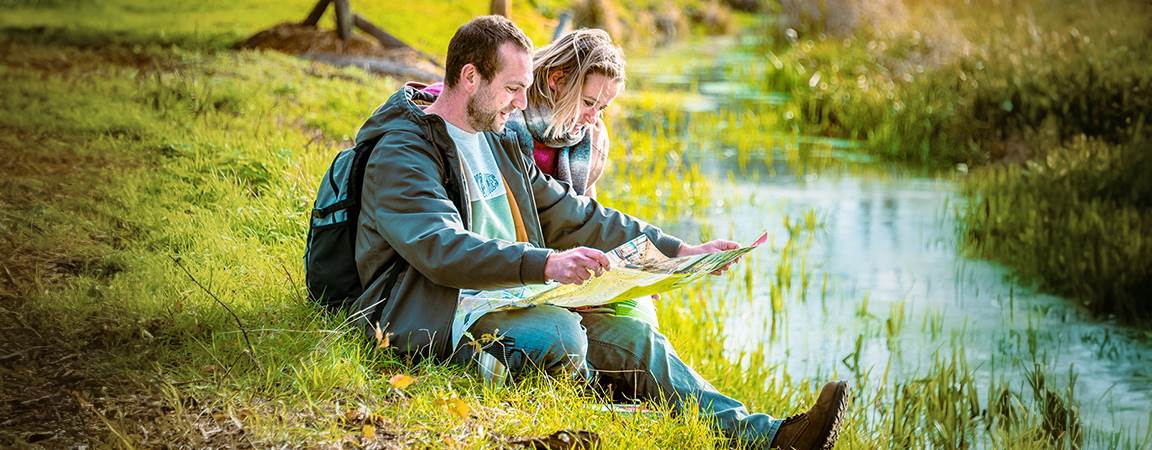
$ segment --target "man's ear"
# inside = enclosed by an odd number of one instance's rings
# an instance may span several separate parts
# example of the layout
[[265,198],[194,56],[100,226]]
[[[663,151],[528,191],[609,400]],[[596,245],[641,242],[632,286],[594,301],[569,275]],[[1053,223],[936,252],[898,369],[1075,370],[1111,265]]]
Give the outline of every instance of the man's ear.
[[558,69],[555,69],[548,72],[546,81],[548,86],[551,91],[556,92],[558,91],[564,80],[565,74],[564,72]]
[[468,63],[461,68],[458,84],[468,93],[473,93],[479,83],[480,75],[475,65]]

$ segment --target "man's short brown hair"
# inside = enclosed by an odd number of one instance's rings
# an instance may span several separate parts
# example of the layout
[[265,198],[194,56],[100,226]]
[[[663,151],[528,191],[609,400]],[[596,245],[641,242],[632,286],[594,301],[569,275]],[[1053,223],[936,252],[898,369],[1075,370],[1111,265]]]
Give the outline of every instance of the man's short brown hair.
[[530,40],[513,22],[502,16],[490,15],[475,18],[459,28],[449,43],[446,62],[445,85],[452,88],[459,80],[460,72],[464,65],[473,64],[484,80],[491,80],[500,69],[499,48],[506,42],[510,42],[531,53],[533,46]]

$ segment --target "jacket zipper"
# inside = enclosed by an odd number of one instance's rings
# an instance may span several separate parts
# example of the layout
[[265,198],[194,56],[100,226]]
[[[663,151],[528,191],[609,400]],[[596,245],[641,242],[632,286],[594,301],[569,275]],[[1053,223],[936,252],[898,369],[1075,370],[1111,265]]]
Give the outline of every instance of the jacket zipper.
[[[447,142],[451,146],[447,148],[442,146],[444,140],[442,136],[437,133],[431,122],[424,123],[428,128],[428,135],[433,137],[433,145],[440,147],[445,164],[445,169],[450,177],[455,180],[455,197],[454,202],[461,213],[461,219],[464,229],[471,231],[470,224],[471,207],[464,190],[467,186],[460,167],[461,161],[456,150],[454,141],[449,138]],[[449,336],[448,340],[431,339],[432,353],[443,356],[449,354],[452,350]],[[450,332],[452,322],[459,304],[454,304],[450,314],[446,316],[447,320],[446,328]],[[438,115],[435,120],[441,121],[441,127],[446,130],[446,126]],[[453,197],[453,191],[446,186],[449,196]],[[455,159],[456,164],[453,166],[451,159]],[[459,297],[459,290],[452,289],[457,292],[456,296]]]

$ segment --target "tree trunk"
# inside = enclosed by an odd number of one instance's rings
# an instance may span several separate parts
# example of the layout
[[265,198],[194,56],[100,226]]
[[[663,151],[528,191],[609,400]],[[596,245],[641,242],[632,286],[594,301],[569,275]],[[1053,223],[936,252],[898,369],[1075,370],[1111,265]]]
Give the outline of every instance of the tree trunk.
[[506,17],[510,17],[508,15],[509,4],[511,0],[491,0],[490,5],[490,10],[492,15],[498,15]]

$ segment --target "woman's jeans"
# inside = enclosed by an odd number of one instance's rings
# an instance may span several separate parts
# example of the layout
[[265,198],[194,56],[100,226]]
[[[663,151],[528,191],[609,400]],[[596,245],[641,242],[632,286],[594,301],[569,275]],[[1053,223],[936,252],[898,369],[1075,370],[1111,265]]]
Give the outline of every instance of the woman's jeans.
[[[453,362],[467,364],[477,359],[500,362],[514,376],[535,368],[553,375],[597,382],[601,385],[610,385],[616,393],[643,400],[666,400],[681,412],[689,399],[694,399],[719,430],[729,437],[753,447],[768,447],[782,421],[765,414],[750,414],[742,403],[720,393],[679,358],[666,338],[646,323],[632,318],[616,316],[607,311],[578,312],[549,305],[540,305],[531,308],[494,312],[481,317],[468,331],[492,358],[477,358],[476,345],[465,338],[453,357]],[[493,342],[491,336],[500,336]]]

